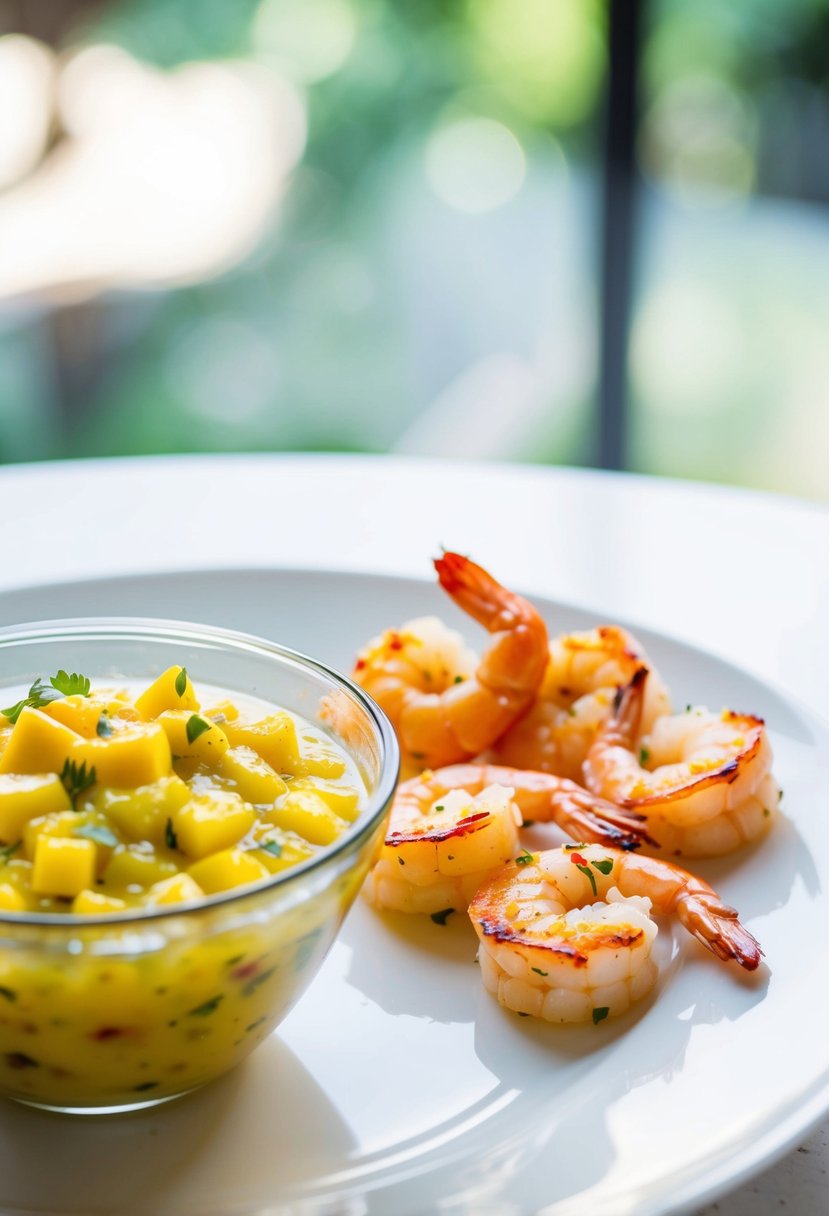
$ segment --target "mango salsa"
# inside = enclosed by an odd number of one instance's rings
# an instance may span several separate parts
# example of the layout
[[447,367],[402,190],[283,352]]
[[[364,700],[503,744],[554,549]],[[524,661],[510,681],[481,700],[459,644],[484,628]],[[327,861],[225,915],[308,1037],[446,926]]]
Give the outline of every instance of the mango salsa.
[[[22,913],[60,913],[71,924],[74,950],[53,954],[25,946],[0,953],[0,1092],[60,1109],[127,1108],[183,1092],[227,1070],[268,1034],[296,996],[298,975],[318,962],[353,891],[341,882],[316,897],[308,907],[290,905],[280,917],[208,932],[157,934],[154,919],[137,919],[133,913],[190,911],[219,893],[253,888],[314,857],[338,839],[367,803],[366,790],[352,760],[321,728],[275,705],[213,687],[195,688],[183,666],[173,666],[142,687],[116,686],[73,674],[35,680],[27,694],[13,689],[0,704],[19,698],[0,714],[0,916],[8,923]],[[112,940],[127,943],[100,953],[94,948],[99,917],[117,918]],[[143,933],[151,944],[133,954],[129,941]]]
[[143,688],[112,686],[75,674],[35,680],[28,692],[0,716],[0,910],[94,915],[196,902],[218,892],[263,881],[331,845],[347,829],[365,803],[365,790],[349,756],[324,730],[277,706],[213,687],[197,690],[184,667],[173,665]]

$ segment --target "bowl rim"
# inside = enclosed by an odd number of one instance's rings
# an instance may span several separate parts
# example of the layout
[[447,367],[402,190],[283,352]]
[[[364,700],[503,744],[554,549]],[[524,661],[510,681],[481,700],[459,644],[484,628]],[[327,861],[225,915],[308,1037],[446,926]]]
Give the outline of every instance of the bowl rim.
[[128,635],[132,640],[163,635],[189,641],[217,642],[227,648],[257,653],[313,672],[331,682],[358,703],[372,723],[381,747],[380,779],[362,815],[337,840],[312,857],[261,882],[210,895],[201,900],[163,907],[90,914],[0,911],[0,926],[63,928],[74,935],[88,927],[139,928],[147,923],[195,916],[206,911],[258,899],[277,888],[290,888],[306,875],[329,864],[348,848],[357,847],[373,832],[388,807],[400,775],[400,752],[396,734],[383,709],[358,685],[343,673],[310,655],[246,632],[170,618],[106,616],[51,619],[0,627],[0,652],[19,643],[63,637],[92,640],[95,635]]

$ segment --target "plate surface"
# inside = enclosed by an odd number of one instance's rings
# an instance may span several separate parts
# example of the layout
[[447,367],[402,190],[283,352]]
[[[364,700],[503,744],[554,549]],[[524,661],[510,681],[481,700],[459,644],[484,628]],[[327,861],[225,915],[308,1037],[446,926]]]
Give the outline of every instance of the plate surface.
[[[480,988],[472,928],[456,916],[443,927],[355,907],[319,976],[285,1023],[237,1072],[187,1099],[129,1117],[69,1120],[0,1102],[0,1205],[5,1213],[151,1213],[155,1216],[259,1216],[281,1212],[415,1216],[432,1211],[490,1216],[668,1213],[694,1206],[771,1161],[829,1109],[829,1037],[825,1029],[829,903],[821,874],[829,854],[829,732],[805,711],[753,677],[696,649],[647,631],[637,631],[680,705],[691,702],[758,712],[769,722],[785,809],[766,843],[733,859],[693,864],[732,903],[765,948],[768,966],[752,977],[722,966],[686,935],[667,929],[661,947],[663,970],[656,997],[622,1019],[595,1027],[559,1029],[508,1014]],[[356,648],[375,632],[413,616],[436,612],[480,646],[482,636],[429,584],[377,576],[279,570],[140,576],[0,594],[0,625],[64,616],[124,614],[186,619],[242,629],[282,642],[347,670]],[[552,630],[584,628],[599,622],[581,610],[537,599]]]

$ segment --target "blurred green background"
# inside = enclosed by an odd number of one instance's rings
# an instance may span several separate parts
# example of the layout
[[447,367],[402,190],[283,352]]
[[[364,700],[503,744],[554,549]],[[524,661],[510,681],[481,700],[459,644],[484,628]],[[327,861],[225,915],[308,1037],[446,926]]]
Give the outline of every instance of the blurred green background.
[[[607,7],[598,0],[117,0],[105,3],[0,4],[0,461],[166,452],[261,450],[385,451],[576,464],[593,460],[597,411],[604,106],[607,76]],[[651,1],[642,29],[634,299],[628,358],[629,468],[829,497],[829,0]]]

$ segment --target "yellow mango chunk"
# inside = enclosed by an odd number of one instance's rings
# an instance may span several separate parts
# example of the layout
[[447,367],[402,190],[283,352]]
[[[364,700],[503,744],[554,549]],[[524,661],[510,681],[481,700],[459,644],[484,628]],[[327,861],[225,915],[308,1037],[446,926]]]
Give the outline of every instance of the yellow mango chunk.
[[287,791],[287,785],[268,763],[251,748],[242,746],[229,749],[223,756],[218,771],[220,776],[231,782],[238,792],[246,801],[256,804],[271,804]]
[[203,711],[204,716],[216,721],[218,725],[222,725],[227,722],[231,722],[236,721],[239,717],[239,711],[237,706],[232,702],[226,699],[215,703]]
[[4,717],[0,716],[0,756],[4,751],[11,737],[13,726]]
[[191,795],[189,787],[177,775],[171,774],[151,784],[128,790],[97,786],[79,801],[79,805],[84,809],[94,810],[108,819],[115,829],[127,839],[133,841],[147,841],[160,846],[166,843],[166,824],[176,811],[188,801]]
[[172,818],[178,848],[190,857],[201,858],[235,844],[247,834],[256,819],[256,812],[232,791],[215,790],[193,795],[187,803],[176,811]]
[[262,816],[265,820],[287,830],[292,831],[313,844],[322,845],[329,844],[340,836],[347,824],[335,814],[321,797],[312,790],[289,791],[278,807]]
[[122,788],[132,788],[153,783],[170,774],[172,762],[169,744],[164,730],[156,723],[126,722],[110,736],[83,740],[76,745],[72,757],[76,764],[86,763],[88,771],[94,767],[96,782],[100,785]]
[[0,773],[16,773],[29,774],[60,773],[71,754],[74,758],[75,747],[85,741],[78,733],[39,710],[26,706],[22,710],[5,749],[0,757]]
[[315,739],[311,742],[303,742],[301,754],[297,763],[291,771],[302,777],[315,776],[325,778],[339,778],[346,772],[346,762],[338,751],[321,739]]
[[299,777],[291,783],[291,791],[311,791],[317,794],[336,815],[353,823],[360,811],[360,795],[357,789],[353,786],[319,778]]
[[108,892],[117,891],[126,891],[132,887],[148,889],[157,883],[178,873],[178,867],[175,862],[160,856],[153,850],[136,846],[127,846],[114,852],[103,873],[104,882]]
[[[109,855],[109,849],[116,846],[117,840],[105,820],[93,813],[80,814],[72,811],[53,812],[53,813],[30,820],[23,828],[23,852],[30,858],[34,858],[37,848],[37,843],[41,836],[86,838],[101,846],[100,860],[105,860]],[[100,834],[101,839],[95,840],[95,835],[89,836],[84,835],[91,830]],[[107,837],[112,842],[107,844]]]
[[294,773],[300,759],[299,747],[294,720],[287,712],[278,712],[252,724],[238,721],[227,722],[222,726],[232,747],[249,747],[259,755],[278,773]]
[[184,710],[163,711],[157,722],[165,731],[172,755],[178,759],[185,760],[191,759],[214,767],[228,749],[228,740],[222,728],[200,715]]
[[26,907],[26,902],[22,893],[9,883],[5,882],[0,882],[0,909],[7,911],[23,911]]
[[93,841],[40,834],[36,845],[32,877],[32,890],[38,894],[70,897],[91,886],[94,880],[96,861],[96,846]]
[[193,878],[185,871],[153,885],[148,892],[146,901],[147,905],[158,906],[196,901],[204,897],[205,892]]
[[268,869],[250,853],[235,849],[228,849],[204,858],[189,868],[188,873],[208,895],[258,881],[270,876]]
[[98,699],[81,695],[74,695],[53,701],[44,707],[42,712],[54,720],[60,722],[86,738],[92,738],[96,736],[98,724],[105,707]]
[[178,710],[193,712],[200,708],[198,700],[188,676],[184,675],[183,688],[180,694],[176,686],[182,684],[182,673],[186,670],[179,666],[172,666],[160,675],[134,702],[134,707],[144,720],[153,720],[165,711]]
[[0,775],[0,839],[8,844],[20,839],[25,826],[31,819],[51,813],[71,809],[70,799],[59,777],[55,774],[24,774],[9,773]]
[[313,846],[293,833],[285,832],[263,823],[255,835],[260,847],[251,851],[251,855],[263,864],[270,873],[276,873],[294,866],[312,856],[316,851]]
[[121,911],[128,907],[127,903],[123,900],[94,890],[84,889],[75,896],[72,905],[72,912],[78,914],[101,914]]

